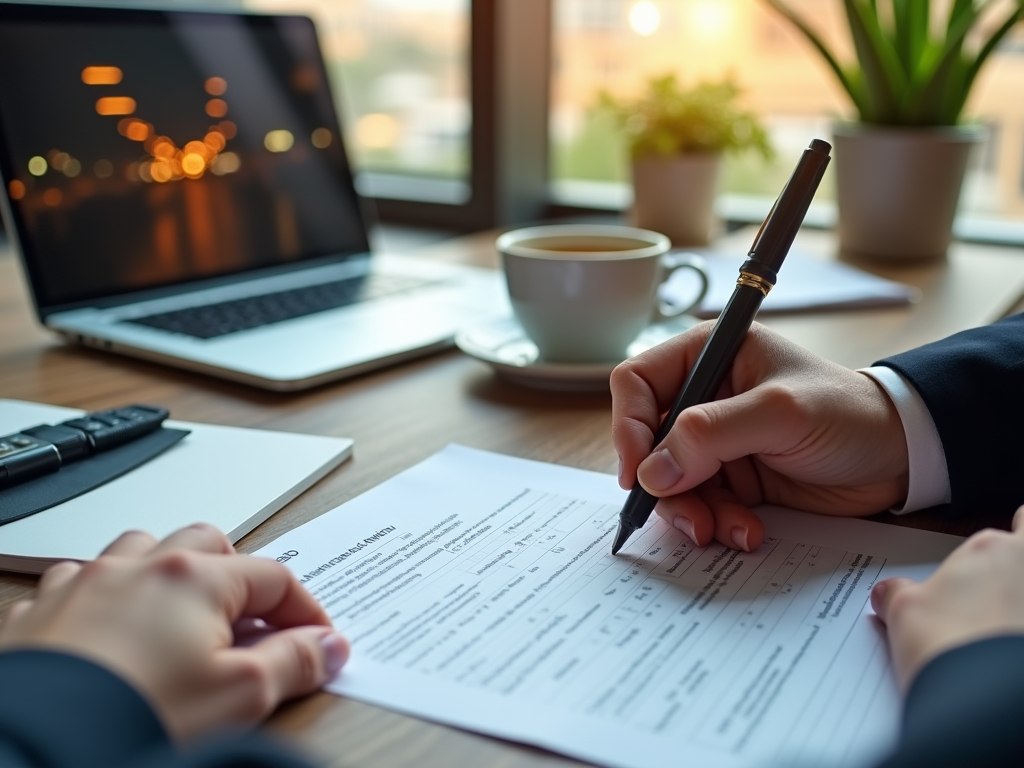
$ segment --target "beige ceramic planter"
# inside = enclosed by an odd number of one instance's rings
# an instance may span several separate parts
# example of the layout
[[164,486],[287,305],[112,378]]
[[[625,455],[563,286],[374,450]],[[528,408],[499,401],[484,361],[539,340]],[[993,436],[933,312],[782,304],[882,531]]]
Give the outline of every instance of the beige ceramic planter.
[[951,241],[952,227],[970,150],[986,136],[982,127],[961,127],[910,129],[869,126],[848,122],[833,127],[839,215],[839,240],[844,252],[871,257],[906,259],[936,259],[944,256]]
[[635,198],[632,219],[636,226],[662,233],[668,236],[675,246],[703,246],[709,242],[715,224],[714,204],[721,164],[721,156],[715,154],[667,157],[646,157],[635,160],[633,164],[633,185]]

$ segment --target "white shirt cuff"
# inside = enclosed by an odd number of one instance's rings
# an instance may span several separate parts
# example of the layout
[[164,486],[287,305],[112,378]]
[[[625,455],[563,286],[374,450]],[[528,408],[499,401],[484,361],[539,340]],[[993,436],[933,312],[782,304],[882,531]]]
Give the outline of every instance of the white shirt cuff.
[[941,440],[929,411],[920,395],[913,386],[894,370],[885,366],[875,366],[857,371],[871,377],[888,395],[894,404],[903,424],[908,449],[909,485],[907,498],[902,507],[890,509],[895,514],[902,514],[950,502],[951,496],[948,472]]

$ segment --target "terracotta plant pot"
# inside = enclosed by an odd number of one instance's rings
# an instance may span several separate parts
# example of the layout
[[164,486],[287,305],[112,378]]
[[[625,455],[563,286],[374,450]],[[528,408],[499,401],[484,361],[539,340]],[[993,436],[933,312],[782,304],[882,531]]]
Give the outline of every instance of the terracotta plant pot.
[[692,246],[707,245],[715,228],[714,205],[721,165],[721,156],[716,154],[701,154],[670,157],[649,156],[634,160],[632,169],[635,200],[631,219],[636,226],[665,234],[676,246]]
[[983,127],[894,128],[844,122],[833,127],[839,215],[839,238],[842,251],[862,256],[907,259],[938,259],[944,256],[951,241],[953,223],[970,150],[987,135]]

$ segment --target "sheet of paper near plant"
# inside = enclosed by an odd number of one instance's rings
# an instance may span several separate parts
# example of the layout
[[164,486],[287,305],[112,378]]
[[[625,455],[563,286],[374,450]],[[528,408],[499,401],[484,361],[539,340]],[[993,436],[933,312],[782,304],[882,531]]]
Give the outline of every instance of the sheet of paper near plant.
[[715,545],[699,549],[663,522],[652,520],[616,558],[608,550],[624,495],[610,476],[450,446],[434,457],[281,538],[259,553],[286,562],[353,641],[353,657],[330,691],[440,722],[532,744],[603,765],[633,768],[667,765],[857,764],[892,747],[901,716],[882,632],[867,603],[874,580],[900,574],[922,579],[961,541],[955,537],[856,520],[813,516],[776,508],[762,508],[769,538],[756,553],[746,554]]
[[[838,262],[819,260],[793,248],[780,273],[778,282],[765,299],[760,313],[805,311],[809,310],[869,308],[904,305],[917,300],[921,294],[917,288],[882,278]],[[740,267],[746,259],[746,255],[724,255],[701,249],[682,249],[704,257],[709,279],[709,291],[694,314],[703,318],[715,318],[722,312],[734,290]],[[697,282],[682,269],[661,288],[661,297],[678,304],[684,304],[697,294]]]

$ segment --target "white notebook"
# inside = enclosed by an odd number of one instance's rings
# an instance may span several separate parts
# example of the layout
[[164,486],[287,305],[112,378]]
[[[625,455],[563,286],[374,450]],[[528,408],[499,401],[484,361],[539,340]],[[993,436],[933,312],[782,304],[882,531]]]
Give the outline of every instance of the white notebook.
[[[59,559],[90,560],[122,532],[132,529],[145,530],[160,538],[181,527],[197,522],[208,522],[223,530],[234,543],[351,456],[353,442],[349,439],[169,421],[166,426],[192,430],[188,436],[161,455],[121,477],[82,496],[20,520],[0,526],[0,569],[37,574]],[[83,411],[0,398],[0,436],[42,423],[56,423],[81,415]]]

